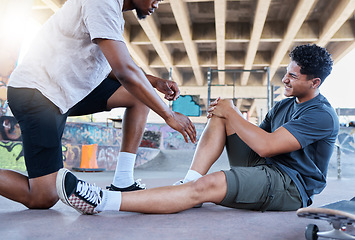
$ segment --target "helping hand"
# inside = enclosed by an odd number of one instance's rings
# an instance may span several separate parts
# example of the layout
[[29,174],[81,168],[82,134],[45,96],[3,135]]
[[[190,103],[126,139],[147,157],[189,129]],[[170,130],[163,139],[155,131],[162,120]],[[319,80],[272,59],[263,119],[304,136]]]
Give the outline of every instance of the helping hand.
[[165,96],[164,98],[169,101],[174,101],[180,96],[180,92],[176,82],[168,80],[163,79],[159,79],[156,83],[156,89],[160,92],[164,94],[165,94]]
[[173,112],[173,116],[166,120],[166,123],[175,130],[179,132],[183,135],[185,142],[188,143],[188,139],[189,137],[192,143],[196,143],[197,142],[196,131],[195,127],[191,121],[188,117],[182,114],[177,112]]

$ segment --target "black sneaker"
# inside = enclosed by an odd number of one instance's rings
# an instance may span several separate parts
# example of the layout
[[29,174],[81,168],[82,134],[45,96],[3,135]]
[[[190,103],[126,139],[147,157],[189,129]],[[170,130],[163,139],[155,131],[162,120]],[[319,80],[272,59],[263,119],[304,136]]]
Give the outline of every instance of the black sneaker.
[[57,192],[60,199],[66,204],[72,207],[79,212],[85,214],[93,214],[100,213],[94,209],[101,203],[102,195],[103,194],[101,188],[91,184],[79,179],[75,176],[67,169],[62,168],[58,172],[56,182]]
[[112,184],[111,185],[106,187],[109,191],[117,191],[124,192],[133,191],[142,190],[146,189],[145,184],[142,184],[140,183],[141,179],[136,180],[131,186],[125,188],[121,188],[117,187]]

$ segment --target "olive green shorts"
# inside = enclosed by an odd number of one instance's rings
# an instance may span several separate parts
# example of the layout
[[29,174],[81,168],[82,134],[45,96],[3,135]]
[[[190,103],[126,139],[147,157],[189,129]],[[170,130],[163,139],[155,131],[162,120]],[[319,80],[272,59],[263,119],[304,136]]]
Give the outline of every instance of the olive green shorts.
[[227,136],[226,147],[227,152],[231,169],[227,171],[223,171],[225,174],[227,182],[227,194],[220,204],[224,206],[241,209],[245,209],[265,211],[289,211],[296,210],[302,206],[302,199],[296,186],[289,176],[272,164],[266,164],[266,160],[258,155],[251,149],[235,134]]

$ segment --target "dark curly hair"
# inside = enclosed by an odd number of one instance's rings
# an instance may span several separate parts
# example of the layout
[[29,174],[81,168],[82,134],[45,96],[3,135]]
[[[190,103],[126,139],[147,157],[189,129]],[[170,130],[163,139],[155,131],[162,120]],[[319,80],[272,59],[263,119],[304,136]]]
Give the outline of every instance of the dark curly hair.
[[308,79],[317,78],[321,78],[321,85],[327,76],[331,73],[333,64],[333,59],[332,61],[331,55],[326,49],[316,45],[316,44],[308,45],[303,45],[297,46],[291,51],[289,55],[291,58],[291,60],[296,62],[298,66],[300,66],[300,70],[301,74],[306,74],[308,77]]

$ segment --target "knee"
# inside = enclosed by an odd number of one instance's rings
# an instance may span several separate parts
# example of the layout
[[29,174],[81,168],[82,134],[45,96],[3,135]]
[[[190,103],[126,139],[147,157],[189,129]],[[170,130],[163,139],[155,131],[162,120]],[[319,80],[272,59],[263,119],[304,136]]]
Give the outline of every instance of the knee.
[[211,202],[218,203],[222,201],[226,194],[227,190],[227,185],[224,173],[222,172],[214,172],[216,173],[209,174],[199,179],[192,183],[193,192],[192,197],[197,203],[204,202]]
[[207,175],[205,176],[200,178],[193,182],[193,184],[192,184],[194,192],[198,195],[204,194],[204,193],[213,189],[216,188],[216,177],[212,175]]
[[30,209],[48,209],[52,207],[57,203],[59,199],[57,194],[49,194],[49,193],[46,195],[38,196],[34,196],[29,199],[28,203],[24,204]]

